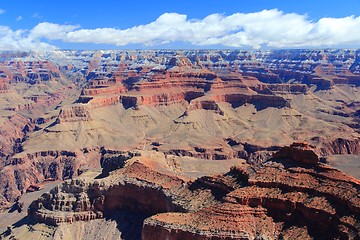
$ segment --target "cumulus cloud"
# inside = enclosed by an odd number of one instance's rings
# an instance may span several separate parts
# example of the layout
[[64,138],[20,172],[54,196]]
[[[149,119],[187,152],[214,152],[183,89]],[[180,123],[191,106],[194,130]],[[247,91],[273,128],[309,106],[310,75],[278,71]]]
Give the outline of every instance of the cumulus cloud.
[[18,16],[16,19],[16,21],[20,21],[24,18],[22,16]]
[[0,15],[5,13],[6,11],[7,10],[1,9],[0,10]]
[[51,40],[57,40],[66,39],[68,33],[78,28],[78,26],[68,25],[62,25],[51,23],[46,22],[42,22],[35,26],[30,32],[29,37],[34,39],[41,38],[45,38]]
[[[73,43],[111,44],[115,46],[125,46],[131,44],[139,44],[145,46],[160,46],[167,43],[180,42],[185,43],[191,46],[208,47],[213,45],[218,46],[242,48],[259,48],[263,47],[278,48],[307,48],[347,46],[352,47],[360,47],[360,17],[350,16],[342,18],[322,18],[317,21],[311,21],[307,16],[294,13],[285,13],[276,9],[250,13],[237,13],[227,16],[220,14],[212,14],[202,19],[188,19],[186,15],[175,13],[164,13],[151,23],[136,26],[126,29],[107,28],[85,29],[72,25],[62,25],[46,22],[40,23],[31,30],[18,32],[8,29],[10,38],[14,38],[17,43],[29,42],[29,46],[38,46],[44,43],[46,48],[54,47],[40,41],[57,40]],[[4,31],[2,35],[7,35]]]
[[14,31],[8,27],[6,26],[0,26],[0,50],[26,51],[33,50],[38,50],[49,51],[57,49],[56,47],[44,42],[43,42],[36,38],[29,37],[29,34],[24,30],[20,30]]

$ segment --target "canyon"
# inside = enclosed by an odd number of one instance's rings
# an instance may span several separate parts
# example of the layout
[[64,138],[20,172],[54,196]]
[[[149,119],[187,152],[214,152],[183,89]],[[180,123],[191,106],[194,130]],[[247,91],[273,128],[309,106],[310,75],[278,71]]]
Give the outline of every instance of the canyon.
[[26,205],[27,216],[13,214],[14,224],[0,227],[2,238],[39,236],[41,231],[46,231],[49,239],[63,239],[67,236],[97,236],[96,226],[102,226],[104,236],[125,239],[300,239],[357,239],[359,235],[359,184],[360,124],[360,50],[274,50],[268,51],[210,50],[76,51],[28,52],[0,52],[0,208],[5,212],[27,197],[27,192],[49,183],[60,183]]

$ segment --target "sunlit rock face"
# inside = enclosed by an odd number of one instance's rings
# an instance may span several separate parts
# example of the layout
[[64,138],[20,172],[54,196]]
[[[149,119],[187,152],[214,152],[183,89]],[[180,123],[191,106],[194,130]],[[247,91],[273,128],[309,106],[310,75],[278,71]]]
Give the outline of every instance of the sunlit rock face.
[[[275,50],[271,51],[205,50],[151,51],[66,51],[19,53],[0,53],[0,209],[8,208],[25,192],[48,182],[71,179],[44,195],[32,204],[28,214],[37,221],[55,225],[82,222],[100,222],[105,225],[113,212],[129,211],[137,216],[137,235],[149,240],[165,236],[171,239],[236,239],[315,238],[323,234],[328,238],[354,238],[358,232],[358,181],[323,164],[327,159],[337,155],[349,154],[356,157],[360,152],[360,104],[359,95],[360,71],[359,50]],[[82,174],[95,169],[102,173],[97,179],[84,179]]]

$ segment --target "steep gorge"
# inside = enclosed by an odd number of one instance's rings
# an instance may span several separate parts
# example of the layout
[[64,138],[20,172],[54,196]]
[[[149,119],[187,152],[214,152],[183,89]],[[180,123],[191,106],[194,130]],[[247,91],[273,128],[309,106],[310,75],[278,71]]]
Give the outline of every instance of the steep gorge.
[[[240,238],[302,236],[317,238],[317,227],[329,237],[352,238],[357,230],[358,206],[345,195],[355,196],[358,183],[338,171],[317,163],[313,165],[276,160],[268,161],[276,151],[293,142],[307,142],[322,161],[334,154],[360,154],[359,110],[359,51],[346,50],[222,51],[215,50],[185,51],[58,51],[50,53],[3,53],[0,63],[0,106],[1,208],[6,209],[32,185],[40,185],[47,180],[63,180],[75,178],[90,169],[103,169],[102,179],[66,181],[34,203],[29,213],[39,221],[54,224],[106,218],[119,209],[128,209],[147,218],[142,232],[145,239],[150,239],[157,234],[194,239],[236,237]],[[170,169],[159,169],[157,156],[148,166],[145,160],[126,165],[130,159],[138,157],[133,151],[144,151],[164,155]],[[231,170],[247,176],[245,180],[233,176],[234,172],[206,177],[197,180],[193,177],[205,176],[232,161],[245,161],[248,165]],[[210,168],[191,170],[192,160],[187,163],[170,162],[174,159],[197,159]],[[227,214],[245,229],[235,229],[222,217]],[[177,175],[185,166],[189,168],[187,175]],[[211,224],[213,220],[226,228],[220,230]],[[276,215],[280,210],[291,216]],[[346,194],[339,189],[343,187],[349,190]],[[315,204],[320,204],[324,209],[316,209]],[[202,225],[200,219],[210,220]]]

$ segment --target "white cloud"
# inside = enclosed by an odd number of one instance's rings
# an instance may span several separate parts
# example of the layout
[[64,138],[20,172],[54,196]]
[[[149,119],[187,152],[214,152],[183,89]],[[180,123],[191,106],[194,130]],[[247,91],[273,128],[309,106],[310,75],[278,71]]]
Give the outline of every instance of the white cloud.
[[49,51],[57,49],[56,47],[51,45],[47,43],[42,42],[38,39],[29,37],[27,31],[21,30],[14,31],[9,28],[10,27],[4,26],[0,26],[0,50],[12,50],[21,51],[38,50]]
[[0,49],[3,49],[3,40],[14,39],[13,45],[27,42],[29,48],[39,47],[52,48],[54,47],[40,41],[57,40],[72,43],[82,43],[111,44],[117,46],[125,46],[131,44],[141,44],[145,46],[160,46],[167,43],[180,42],[195,46],[204,47],[216,45],[227,47],[252,48],[259,48],[264,46],[274,48],[303,48],[347,46],[352,47],[360,47],[360,17],[350,16],[342,18],[323,18],[317,21],[310,21],[307,16],[294,13],[288,14],[275,9],[251,13],[238,13],[228,16],[213,14],[201,19],[188,19],[186,15],[175,13],[166,13],[160,16],[154,21],[145,25],[140,25],[125,29],[108,28],[82,29],[78,26],[70,25],[62,25],[46,22],[40,23],[31,30],[17,32],[10,29],[4,33],[7,37],[0,38]]
[[0,15],[5,13],[6,11],[7,10],[1,9],[0,10]]
[[42,22],[35,26],[30,32],[29,37],[36,39],[39,38],[45,38],[50,40],[63,39],[67,38],[67,33],[68,33],[78,28],[78,26],[68,25],[62,25],[51,23],[46,22]]
[[22,16],[18,16],[16,19],[16,21],[20,21],[24,18]]

